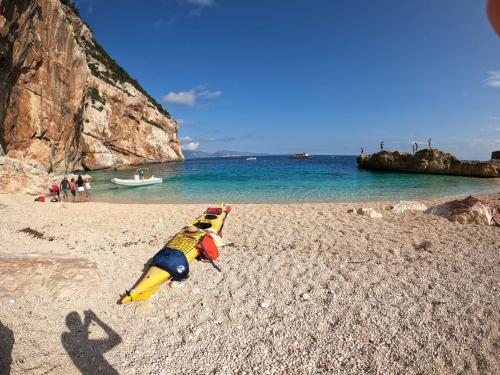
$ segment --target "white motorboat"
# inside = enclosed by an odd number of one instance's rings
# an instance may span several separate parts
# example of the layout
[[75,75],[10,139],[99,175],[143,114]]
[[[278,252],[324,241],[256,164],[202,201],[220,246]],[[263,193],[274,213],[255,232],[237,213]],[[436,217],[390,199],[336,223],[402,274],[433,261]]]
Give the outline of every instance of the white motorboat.
[[136,175],[135,174],[134,179],[126,179],[112,178],[111,181],[114,184],[124,186],[143,186],[161,183],[163,182],[163,179],[159,177],[155,177],[153,176],[149,178],[142,179],[138,178],[140,177]]
[[254,160],[256,160],[256,157],[250,157],[246,158],[247,161]]

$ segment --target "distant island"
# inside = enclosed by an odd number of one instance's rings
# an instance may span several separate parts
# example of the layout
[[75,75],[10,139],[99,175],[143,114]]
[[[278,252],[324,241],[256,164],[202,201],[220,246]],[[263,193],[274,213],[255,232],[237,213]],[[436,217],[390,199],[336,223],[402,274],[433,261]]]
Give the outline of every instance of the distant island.
[[243,157],[248,156],[246,157],[268,156],[273,154],[265,153],[246,152],[236,151],[231,151],[227,150],[212,152],[199,151],[195,151],[183,150],[183,152],[185,159],[213,158],[237,157]]

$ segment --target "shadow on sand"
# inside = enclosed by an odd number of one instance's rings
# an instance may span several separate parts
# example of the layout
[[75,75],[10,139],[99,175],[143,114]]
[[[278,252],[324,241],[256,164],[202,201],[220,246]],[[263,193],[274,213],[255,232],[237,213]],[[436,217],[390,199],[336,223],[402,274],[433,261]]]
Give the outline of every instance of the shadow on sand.
[[[62,344],[68,353],[75,365],[83,375],[97,374],[110,375],[115,375],[120,374],[106,360],[103,355],[117,345],[122,341],[121,337],[102,321],[90,310],[84,312],[84,319],[83,324],[78,313],[74,312],[69,313],[66,318],[66,322],[69,332],[64,332],[61,336]],[[89,339],[89,327],[92,321],[102,328],[108,338],[100,339]]]
[[12,361],[12,351],[14,343],[14,338],[13,331],[7,327],[3,325],[0,320],[0,374],[2,375],[6,374],[10,374],[11,365]]

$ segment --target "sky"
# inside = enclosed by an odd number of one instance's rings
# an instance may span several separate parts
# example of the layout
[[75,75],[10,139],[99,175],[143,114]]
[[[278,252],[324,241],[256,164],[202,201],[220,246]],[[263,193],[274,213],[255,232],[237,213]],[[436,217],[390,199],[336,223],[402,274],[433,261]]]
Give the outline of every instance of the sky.
[[434,146],[466,159],[489,159],[491,151],[500,149],[500,40],[488,23],[484,0],[252,0],[105,0],[76,0],[82,18],[90,25],[96,38],[114,59],[172,114],[180,123],[179,133],[184,149],[207,151],[230,150],[273,153],[309,152],[315,154],[358,154],[361,146],[368,152],[376,151],[381,139],[387,149],[411,150],[411,143],[417,141],[423,148],[430,136]]

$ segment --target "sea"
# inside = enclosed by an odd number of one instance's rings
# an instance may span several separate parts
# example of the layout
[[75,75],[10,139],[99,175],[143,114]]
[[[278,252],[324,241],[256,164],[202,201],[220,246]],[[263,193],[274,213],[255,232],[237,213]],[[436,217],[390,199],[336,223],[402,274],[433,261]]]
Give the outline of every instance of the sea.
[[[335,202],[388,201],[419,199],[428,199],[498,190],[500,186],[498,179],[489,179],[466,177],[367,171],[357,168],[356,156],[328,155],[316,156],[310,159],[291,159],[286,156],[259,156],[254,160],[246,160],[246,157],[236,157],[192,159],[181,162],[142,165],[123,170],[103,170],[90,172],[93,183],[93,200],[122,203],[280,203]],[[110,182],[111,178],[133,178],[134,170],[139,167],[147,168],[145,176],[163,177],[163,183],[144,187],[118,187]]]

